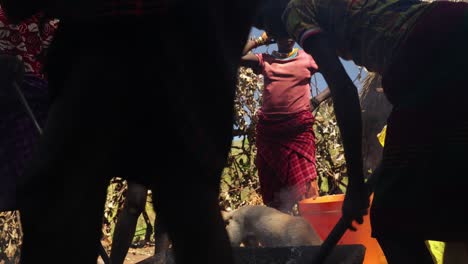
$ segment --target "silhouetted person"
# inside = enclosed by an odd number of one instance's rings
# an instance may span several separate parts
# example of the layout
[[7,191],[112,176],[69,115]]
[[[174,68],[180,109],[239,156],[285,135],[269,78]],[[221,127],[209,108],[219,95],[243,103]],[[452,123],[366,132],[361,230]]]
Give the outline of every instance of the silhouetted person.
[[344,217],[361,221],[369,202],[367,189],[364,184],[361,144],[361,116],[357,90],[338,58],[352,61],[382,75],[382,86],[387,97],[394,106],[388,121],[387,136],[383,153],[382,170],[376,181],[371,212],[372,235],[377,238],[389,263],[433,263],[424,241],[429,240],[468,242],[468,218],[465,193],[467,188],[466,172],[468,141],[468,111],[466,107],[468,100],[468,4],[443,1],[432,2],[385,0],[343,0],[339,1],[317,0],[271,0],[262,11],[264,15],[257,26],[269,32],[287,32],[314,58],[331,91],[338,123],[343,140],[349,180],[343,211]]
[[[20,23],[13,23],[6,18],[3,10],[0,6],[0,43],[0,55],[15,57],[23,63],[17,67],[24,67],[24,73],[22,83],[17,83],[41,127],[45,122],[49,104],[48,83],[43,71],[44,58],[57,26],[57,20],[46,18],[43,13],[37,13],[27,18]],[[27,113],[13,87],[9,87],[6,79],[10,71],[2,66],[0,100],[0,211],[13,210],[19,209],[16,199],[16,184],[22,176],[26,164],[31,158],[33,150],[36,146],[40,134],[33,121]],[[8,63],[3,59],[1,63]]]
[[[244,0],[226,1],[96,0],[64,1],[2,0],[11,19],[20,20],[37,10],[44,10],[58,17],[61,23],[47,57],[47,71],[54,100],[39,148],[25,175],[26,180],[20,187],[21,210],[24,233],[21,263],[27,264],[45,260],[49,263],[95,263],[97,258],[96,244],[99,240],[107,186],[112,175],[130,175],[128,179],[137,181],[152,189],[156,212],[164,216],[178,263],[191,263],[195,260],[207,263],[232,263],[232,255],[218,203],[220,178],[232,141],[234,95],[238,67],[243,45],[247,39],[256,2]],[[54,250],[54,258],[50,258],[51,246]],[[204,61],[210,62],[202,67]]]

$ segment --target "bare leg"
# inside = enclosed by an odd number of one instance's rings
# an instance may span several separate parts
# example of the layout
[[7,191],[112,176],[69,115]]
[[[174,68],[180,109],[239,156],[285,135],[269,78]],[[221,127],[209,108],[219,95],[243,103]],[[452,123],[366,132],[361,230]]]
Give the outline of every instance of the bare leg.
[[167,250],[169,249],[170,243],[168,235],[166,226],[164,222],[164,218],[159,214],[157,214],[154,225],[155,227],[155,253],[154,257],[155,261],[156,264],[162,264],[166,263],[166,258]]
[[128,182],[128,187],[124,209],[119,216],[114,232],[110,257],[112,264],[119,264],[123,263],[134,236],[138,218],[145,208],[148,188],[140,184],[132,182]]
[[[169,206],[160,205],[155,209],[167,219],[167,226],[170,233],[176,259],[176,263],[192,263],[195,261],[212,264],[219,263],[232,263],[232,255],[228,238],[224,228],[224,223],[221,217],[218,205],[218,198],[215,192],[209,192],[198,188],[180,198],[172,197],[164,199],[172,204]],[[185,197],[196,197],[197,203],[184,201]],[[161,191],[157,190],[152,193],[156,196]],[[157,196],[154,200],[161,201]],[[156,248],[157,253],[161,248]],[[160,230],[157,226],[156,230]],[[158,236],[155,240],[158,241]]]

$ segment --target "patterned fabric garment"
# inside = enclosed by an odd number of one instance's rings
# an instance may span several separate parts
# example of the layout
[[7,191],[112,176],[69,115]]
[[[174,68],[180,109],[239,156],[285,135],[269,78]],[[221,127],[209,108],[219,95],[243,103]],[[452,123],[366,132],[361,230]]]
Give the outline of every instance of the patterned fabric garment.
[[288,31],[301,46],[308,37],[324,31],[337,48],[338,55],[344,59],[353,61],[358,65],[366,67],[370,71],[383,73],[392,60],[395,53],[400,43],[412,28],[420,15],[428,10],[431,4],[415,0],[404,1],[396,0],[292,0],[289,4],[283,15]]
[[54,20],[44,19],[42,14],[39,14],[19,24],[12,24],[8,22],[2,9],[0,7],[0,53],[5,54],[18,56],[25,64],[25,72],[39,77],[43,77],[42,69],[43,67],[41,57],[44,57],[44,52],[50,44],[53,35],[57,27],[58,21]]
[[[43,125],[49,105],[48,100],[47,83],[44,79],[42,60],[56,30],[58,21],[47,19],[40,13],[19,24],[11,24],[6,18],[2,9],[0,7],[0,53],[16,56],[24,62],[25,68],[25,76],[21,88],[39,123]],[[16,96],[7,102],[0,102],[0,210],[15,209],[15,201],[16,197],[15,190],[16,183],[20,178],[25,166],[31,155],[39,135],[33,122]]]
[[282,196],[284,191],[288,192],[287,196],[289,196],[295,201],[300,200],[307,190],[307,183],[316,178],[315,145],[315,136],[312,128],[314,121],[314,117],[310,111],[302,111],[302,112],[290,115],[282,119],[272,119],[260,112],[257,127],[257,140],[256,138],[257,152],[256,163],[258,170],[260,180],[262,197],[265,204],[277,208],[280,202],[278,196]]
[[[16,105],[0,106],[0,203],[0,211],[16,209],[15,201],[16,197],[15,189],[16,183],[21,176],[26,164],[31,157],[35,145],[39,137],[39,133],[30,117],[29,117],[19,101]],[[47,82],[33,75],[27,75],[21,87],[24,94],[41,126],[43,126],[46,118],[49,103],[47,93]]]

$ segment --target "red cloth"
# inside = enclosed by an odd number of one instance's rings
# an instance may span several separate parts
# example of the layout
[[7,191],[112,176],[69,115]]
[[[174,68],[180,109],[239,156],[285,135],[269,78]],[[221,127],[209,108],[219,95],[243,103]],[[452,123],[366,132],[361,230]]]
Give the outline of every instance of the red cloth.
[[42,14],[39,13],[18,24],[12,24],[8,21],[2,8],[0,8],[0,53],[17,56],[24,62],[25,68],[25,72],[40,78],[43,77],[42,71],[43,63],[40,58],[48,47],[52,39],[57,26],[57,20],[49,19],[44,19]]
[[311,93],[310,84],[312,76],[317,72],[318,67],[313,58],[303,50],[298,50],[296,55],[285,59],[281,59],[267,53],[256,54],[259,61],[259,71],[264,77],[264,88],[262,96],[262,104],[261,109],[264,114],[286,114],[295,113],[310,109],[310,101]]
[[303,111],[295,114],[288,115],[280,119],[276,119],[270,118],[261,112],[258,114],[259,120],[257,126],[257,137],[256,139],[257,151],[256,163],[260,180],[261,190],[260,190],[264,203],[275,208],[279,205],[278,197],[281,191],[289,190],[291,195],[296,202],[307,192],[307,183],[317,178],[315,156],[315,138],[313,130],[314,117],[310,111]]

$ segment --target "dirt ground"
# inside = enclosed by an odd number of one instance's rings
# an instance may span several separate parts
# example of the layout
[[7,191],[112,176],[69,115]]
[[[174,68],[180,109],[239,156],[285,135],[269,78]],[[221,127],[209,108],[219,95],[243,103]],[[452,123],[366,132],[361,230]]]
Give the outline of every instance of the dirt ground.
[[[124,264],[135,264],[139,262],[152,256],[153,256],[154,252],[154,245],[148,245],[143,247],[137,248],[130,248],[128,253],[124,262]],[[102,260],[100,259],[99,258],[98,263],[99,264],[103,264]]]
[[147,258],[152,256],[154,253],[154,246],[146,246],[142,248],[130,248],[125,261],[124,264],[133,264],[141,261]]

